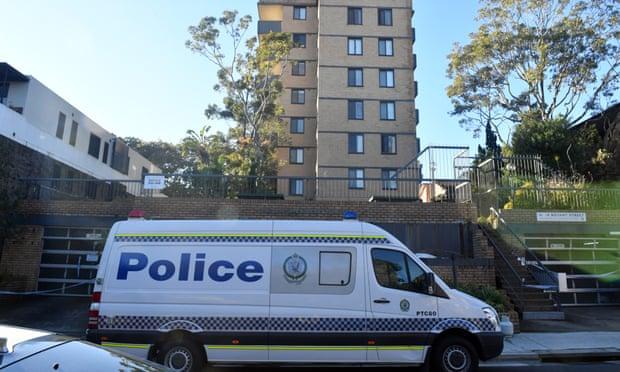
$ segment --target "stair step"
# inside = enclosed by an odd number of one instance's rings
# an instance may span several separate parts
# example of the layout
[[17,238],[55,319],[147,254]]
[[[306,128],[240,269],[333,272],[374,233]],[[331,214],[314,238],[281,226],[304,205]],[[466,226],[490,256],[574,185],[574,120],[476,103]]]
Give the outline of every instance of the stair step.
[[558,311],[523,311],[522,316],[522,320],[564,320],[565,316],[564,312]]

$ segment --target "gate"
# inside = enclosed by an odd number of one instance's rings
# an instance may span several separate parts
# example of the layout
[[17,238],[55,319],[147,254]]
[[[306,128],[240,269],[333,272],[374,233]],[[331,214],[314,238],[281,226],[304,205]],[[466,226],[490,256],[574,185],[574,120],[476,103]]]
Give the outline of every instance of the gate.
[[55,290],[49,295],[74,296],[87,296],[91,295],[102,250],[108,233],[108,229],[94,228],[48,227],[44,228],[43,245],[38,283],[38,290],[42,291]]

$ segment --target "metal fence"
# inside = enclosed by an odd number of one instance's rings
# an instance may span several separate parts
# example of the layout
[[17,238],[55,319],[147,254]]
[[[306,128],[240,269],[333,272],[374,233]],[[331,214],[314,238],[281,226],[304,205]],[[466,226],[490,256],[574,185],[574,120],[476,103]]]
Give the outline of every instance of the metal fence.
[[289,177],[247,177],[204,175],[163,175],[165,179],[165,188],[158,190],[145,189],[142,180],[51,179],[47,178],[30,178],[21,180],[26,199],[47,200],[100,200],[107,201],[126,198],[145,197],[210,198],[268,199],[337,200],[379,201],[422,201],[467,202],[471,201],[471,189],[467,183],[461,180],[445,179],[397,178],[348,178],[326,177],[307,178]]

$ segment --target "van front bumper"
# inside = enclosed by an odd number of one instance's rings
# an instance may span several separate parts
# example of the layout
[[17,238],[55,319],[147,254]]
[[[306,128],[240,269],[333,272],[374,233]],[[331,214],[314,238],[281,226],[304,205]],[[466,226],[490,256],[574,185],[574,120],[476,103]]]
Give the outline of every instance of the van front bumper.
[[494,358],[498,356],[502,353],[504,345],[504,336],[502,332],[486,332],[477,334],[477,336],[480,346],[480,359],[484,361]]

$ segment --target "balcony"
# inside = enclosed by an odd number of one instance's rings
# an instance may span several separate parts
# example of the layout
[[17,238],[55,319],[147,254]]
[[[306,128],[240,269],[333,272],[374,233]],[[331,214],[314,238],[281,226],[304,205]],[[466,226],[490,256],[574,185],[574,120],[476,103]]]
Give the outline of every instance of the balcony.
[[259,21],[258,24],[258,33],[259,35],[263,34],[267,34],[271,32],[281,32],[282,30],[281,23],[283,22],[279,21]]

